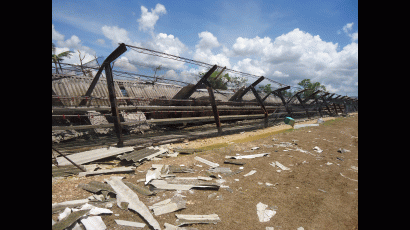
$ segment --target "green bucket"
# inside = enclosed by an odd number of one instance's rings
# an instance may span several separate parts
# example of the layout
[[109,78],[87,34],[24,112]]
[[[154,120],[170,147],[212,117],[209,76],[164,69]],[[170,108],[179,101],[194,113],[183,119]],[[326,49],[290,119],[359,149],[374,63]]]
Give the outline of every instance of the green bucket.
[[293,127],[295,123],[295,120],[293,118],[289,117],[285,117],[284,123],[292,126]]

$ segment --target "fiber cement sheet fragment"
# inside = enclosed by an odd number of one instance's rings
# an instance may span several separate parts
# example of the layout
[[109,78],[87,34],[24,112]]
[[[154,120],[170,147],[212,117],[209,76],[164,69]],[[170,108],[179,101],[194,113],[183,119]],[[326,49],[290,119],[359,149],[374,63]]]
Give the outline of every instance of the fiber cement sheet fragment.
[[225,156],[225,158],[232,159],[250,159],[258,157],[262,157],[271,154],[269,153],[261,153],[259,154],[248,155],[240,156]]
[[218,167],[219,165],[218,163],[214,163],[204,159],[200,157],[196,157],[198,156],[194,157],[194,159],[199,161],[212,167]]
[[[86,151],[73,154],[67,155],[68,158],[77,164],[82,164],[90,162],[109,157],[118,155],[127,152],[133,151],[135,149],[132,147],[124,147],[120,148],[114,147],[111,147],[107,148],[103,148]],[[63,157],[57,157],[56,160],[57,158],[58,165],[62,166],[67,165],[71,165],[71,164],[68,160]]]
[[175,214],[178,219],[177,218],[176,222],[178,225],[179,226],[186,224],[199,223],[211,223],[216,224],[221,221],[218,215],[217,214],[203,215],[191,215],[179,214]]
[[109,179],[105,179],[106,182],[114,189],[117,194],[117,204],[120,208],[122,202],[126,202],[129,203],[128,208],[133,210],[140,214],[154,229],[161,229],[160,225],[151,213],[144,203],[140,201],[137,194],[133,192],[130,188],[121,181],[122,177],[118,177],[114,176]]

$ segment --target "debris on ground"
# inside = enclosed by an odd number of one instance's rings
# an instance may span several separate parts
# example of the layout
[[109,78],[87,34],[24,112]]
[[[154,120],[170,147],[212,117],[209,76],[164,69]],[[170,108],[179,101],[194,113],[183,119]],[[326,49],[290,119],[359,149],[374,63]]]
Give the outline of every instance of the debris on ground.
[[[276,215],[277,207],[264,204],[254,198],[264,201],[272,200],[267,194],[279,194],[274,198],[279,206],[287,207],[284,202],[295,199],[296,204],[304,205],[303,200],[307,202],[316,202],[314,197],[304,196],[310,194],[334,198],[336,191],[340,190],[336,184],[328,191],[319,188],[324,184],[318,181],[325,175],[333,180],[346,181],[347,190],[342,192],[351,199],[356,197],[357,184],[344,179],[358,182],[357,177],[358,170],[357,163],[357,140],[350,138],[355,132],[342,128],[352,142],[328,141],[340,137],[335,134],[321,135],[315,132],[330,126],[322,126],[307,137],[286,133],[278,138],[266,137],[264,141],[241,145],[236,142],[233,146],[223,147],[212,155],[206,153],[196,157],[197,152],[204,151],[193,146],[184,150],[167,145],[141,148],[135,147],[130,151],[115,155],[105,161],[94,160],[79,164],[86,169],[86,173],[71,165],[53,167],[53,176],[57,174],[66,177],[53,182],[53,201],[57,200],[59,203],[52,203],[52,229],[92,230],[105,229],[143,228],[177,230],[195,230],[197,226],[189,227],[180,226],[192,224],[218,224],[217,229],[231,229],[254,228],[270,230],[278,228],[295,229],[305,222],[297,215],[291,225],[280,215],[275,217],[282,227],[267,223]],[[243,201],[256,203],[259,222],[265,222],[264,226],[251,226],[239,219],[230,220],[227,216],[238,217],[238,213],[226,211],[230,204],[235,203],[239,207],[247,204]],[[59,183],[67,185],[69,181],[73,187],[64,187],[72,194],[61,196],[61,191],[54,196],[54,190],[61,190]],[[238,160],[246,158],[246,177],[259,173],[254,177],[239,179],[238,174],[244,172],[245,162]],[[322,149],[314,145],[321,145],[329,154],[314,154],[302,149],[312,148],[317,153],[323,153]],[[285,174],[272,173],[272,165],[277,172],[293,170],[295,173]],[[335,227],[323,217],[320,226]],[[246,155],[240,155],[246,153],[269,151],[268,147],[273,149],[272,153],[265,153]],[[105,175],[113,173],[127,174],[126,178],[119,176]],[[355,223],[357,216],[342,221]],[[178,176],[178,173],[195,173],[190,176]],[[107,152],[115,150],[115,147],[103,148]],[[264,156],[273,157],[275,161],[263,159]],[[305,173],[318,179],[311,179],[300,173]],[[292,131],[292,132],[306,135],[306,131]],[[152,160],[161,159],[161,164],[155,164]],[[214,212],[208,210],[215,210],[219,214],[201,215]],[[86,196],[87,192],[91,193],[87,199],[78,199]],[[242,210],[240,214],[255,215]],[[181,213],[196,213],[200,215],[186,215]],[[80,195],[72,195],[76,188]],[[219,167],[222,162],[230,167]],[[350,146],[348,151],[340,146]],[[330,153],[337,149],[340,154]],[[316,167],[324,164],[331,167]],[[315,208],[319,207],[314,203],[310,204]],[[134,214],[136,222],[131,221]],[[336,163],[335,158],[343,162]],[[197,165],[198,161],[206,165]],[[286,209],[285,215],[291,215]],[[318,211],[320,217],[324,212]],[[299,207],[291,207],[299,211]],[[234,200],[237,196],[241,200]],[[310,224],[304,228],[311,228]],[[279,148],[285,148],[283,152]],[[65,199],[69,201],[60,202]],[[223,223],[219,217],[223,218]]]
[[120,208],[122,202],[127,202],[128,204],[128,209],[131,209],[135,211],[139,214],[155,229],[162,229],[157,221],[152,215],[148,208],[146,207],[144,203],[140,201],[136,193],[135,193],[127,186],[121,181],[122,177],[116,177],[114,176],[109,179],[105,179],[105,180],[114,190],[117,194],[116,199],[117,197],[117,204]]
[[173,197],[154,204],[150,206],[148,206],[149,209],[153,211],[156,216],[168,213],[177,211],[178,210],[186,208],[186,200],[183,199],[181,195],[174,195]]
[[297,129],[307,127],[312,127],[319,126],[319,124],[298,124],[294,126],[294,129]]
[[177,225],[180,226],[187,224],[199,223],[203,223],[207,224],[211,223],[216,224],[221,221],[218,215],[217,214],[203,215],[191,215],[179,214],[175,214],[178,219],[176,221]]
[[319,153],[323,152],[324,151],[317,146],[316,146],[312,149]]
[[120,220],[116,219],[114,220],[118,225],[127,226],[141,228],[145,227],[146,225],[145,223],[141,223],[132,221]]
[[257,157],[261,157],[269,155],[271,153],[261,153],[259,154],[248,155],[238,156],[225,156],[225,158],[232,159],[252,159]]
[[255,172],[256,174],[256,170],[251,170],[250,172],[244,175],[244,177],[246,177],[254,174]]
[[108,174],[123,173],[127,173],[134,172],[136,168],[136,167],[131,166],[129,167],[118,167],[109,169],[86,172],[81,172],[79,173],[79,177],[81,177],[93,175]]
[[220,165],[216,163],[214,163],[212,162],[197,156],[195,157],[194,158],[194,159],[201,162],[202,163],[209,165],[211,167],[217,167]]
[[269,206],[260,202],[256,205],[257,210],[257,214],[260,222],[266,222],[270,220],[276,213],[276,211],[269,208],[267,207]]

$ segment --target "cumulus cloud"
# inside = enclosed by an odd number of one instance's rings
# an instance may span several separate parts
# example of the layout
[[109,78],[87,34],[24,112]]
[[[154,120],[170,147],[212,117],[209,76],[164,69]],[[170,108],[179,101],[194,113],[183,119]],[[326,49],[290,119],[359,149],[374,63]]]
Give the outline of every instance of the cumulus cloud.
[[64,40],[64,35],[63,35],[56,31],[54,26],[52,23],[52,40],[58,40],[56,41]]
[[65,57],[62,62],[64,63],[73,64],[77,65],[81,63],[80,60],[80,54],[83,63],[89,62],[95,58],[94,56],[96,53],[94,50],[86,46],[83,46],[78,36],[74,35],[72,35],[69,39],[65,40],[64,39],[65,36],[55,30],[54,25],[52,25],[52,34],[53,40],[57,41],[55,45],[56,45],[55,54],[57,55],[63,52],[67,51],[71,51],[73,52],[71,56],[69,57]]
[[[353,23],[348,23],[344,26],[343,26],[342,30],[343,30],[345,34],[349,36],[353,42],[358,40],[358,34],[357,30],[355,33],[350,33],[351,29],[352,30],[354,23],[352,22]],[[338,35],[339,34],[342,32],[338,31]]]
[[197,49],[205,50],[215,48],[219,46],[221,46],[220,45],[216,37],[211,33],[207,31],[204,31],[198,34],[199,38],[201,38],[199,42],[196,46]]
[[195,46],[196,48],[193,58],[196,60],[211,64],[215,64],[219,66],[225,66],[228,68],[232,67],[231,66],[230,62],[229,57],[227,57],[225,53],[227,50],[226,46],[221,50],[226,51],[215,55],[212,51],[212,49],[219,47],[221,45],[213,34],[207,31],[202,32],[197,35],[200,39],[197,45]]
[[115,67],[119,67],[126,71],[137,71],[137,70],[136,66],[130,63],[128,58],[124,56],[121,56],[121,57],[115,60],[115,64],[114,65]]
[[120,28],[116,26],[109,26],[105,25],[100,29],[102,29],[103,35],[112,41],[112,45],[115,47],[117,47],[119,43],[132,44],[132,42],[130,38],[128,36],[128,31],[122,28]]
[[[357,85],[354,85],[358,78],[358,44],[355,42],[345,46],[342,50],[338,52],[338,44],[324,41],[317,35],[314,36],[297,28],[292,31],[275,38],[274,40],[268,37],[243,38],[241,37],[237,38],[230,51],[225,52],[237,57],[248,57],[253,55],[253,58],[245,58],[239,61],[234,65],[233,69],[257,75],[261,75],[273,79],[277,78],[278,82],[286,84],[294,85],[304,79],[308,78],[315,82],[321,82],[321,84],[329,85],[332,91],[340,93],[353,92],[357,91]],[[347,31],[351,31],[353,24],[345,27]]]
[[151,8],[151,12],[149,12],[147,8],[143,6],[141,6],[141,18],[140,18],[137,20],[139,24],[139,30],[146,31],[153,31],[154,29],[154,27],[161,14],[166,14],[166,10],[164,5],[158,3],[154,9]]

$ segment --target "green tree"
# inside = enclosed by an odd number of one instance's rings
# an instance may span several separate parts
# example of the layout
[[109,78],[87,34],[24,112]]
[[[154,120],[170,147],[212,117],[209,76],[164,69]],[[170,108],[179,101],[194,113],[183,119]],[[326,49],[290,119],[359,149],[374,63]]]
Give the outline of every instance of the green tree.
[[66,51],[59,54],[55,54],[55,50],[56,51],[54,43],[52,43],[52,61],[55,65],[56,73],[58,73],[57,63],[59,65],[61,70],[62,70],[60,62],[61,61],[66,57],[71,57],[73,51]]
[[321,90],[326,91],[326,87],[318,82],[316,82],[312,83],[310,79],[305,79],[300,82],[297,84],[303,87],[305,89],[309,89],[301,94],[302,98],[306,98],[307,97],[313,93],[318,90]]
[[268,85],[260,86],[259,87],[259,92],[263,92],[267,94],[268,94],[273,91],[271,87],[271,84],[266,84]]
[[[217,89],[226,90],[228,82],[232,82],[233,80],[230,76],[229,78],[229,74],[220,75],[217,79],[217,75],[221,72],[217,71],[214,71],[208,79],[207,79],[213,89]],[[201,79],[204,74],[206,73],[200,73]]]

